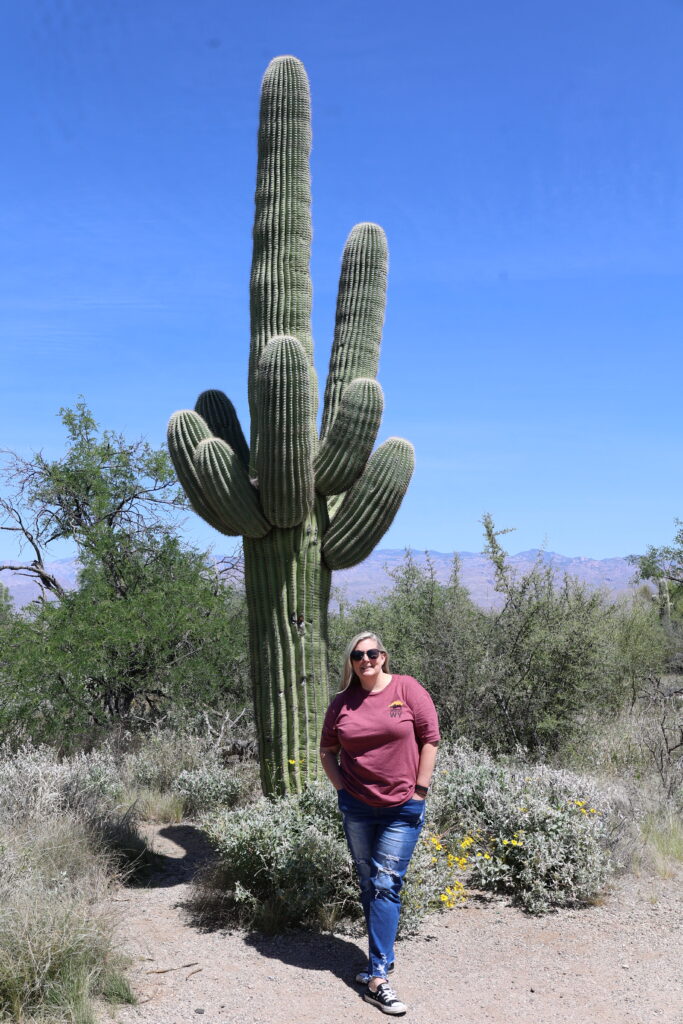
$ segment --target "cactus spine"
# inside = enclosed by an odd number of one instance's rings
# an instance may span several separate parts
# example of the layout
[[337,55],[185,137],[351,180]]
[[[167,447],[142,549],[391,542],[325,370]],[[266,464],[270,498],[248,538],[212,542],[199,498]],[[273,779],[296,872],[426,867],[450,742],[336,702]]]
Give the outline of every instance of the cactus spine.
[[252,268],[250,284],[251,340],[248,387],[252,440],[248,447],[231,401],[220,391],[210,390],[199,396],[195,409],[174,413],[169,424],[168,445],[178,476],[195,511],[224,535],[242,535],[249,620],[251,671],[263,790],[268,794],[299,791],[304,781],[320,776],[317,743],[329,697],[327,667],[327,614],[332,570],[355,565],[369,554],[390,525],[406,491],[414,465],[413,447],[405,440],[391,437],[372,454],[382,414],[383,396],[376,377],[384,314],[388,257],[384,232],[376,224],[358,224],[350,233],[343,253],[334,336],[319,439],[316,427],[318,396],[311,331],[310,98],[304,66],[293,57],[278,57],[269,64],[262,84]]

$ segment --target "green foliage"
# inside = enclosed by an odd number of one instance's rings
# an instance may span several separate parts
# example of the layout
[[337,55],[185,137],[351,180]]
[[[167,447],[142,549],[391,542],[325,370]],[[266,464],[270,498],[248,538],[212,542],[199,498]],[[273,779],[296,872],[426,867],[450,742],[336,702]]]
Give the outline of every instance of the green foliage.
[[672,544],[660,546],[649,546],[644,555],[636,555],[630,556],[631,563],[636,567],[638,578],[652,581],[667,580],[672,586],[673,592],[677,593],[683,589],[683,521],[675,519],[678,528]]
[[[82,402],[74,409],[60,412],[68,433],[67,453],[51,463],[38,453],[30,463],[15,457],[9,472],[17,487],[13,502],[5,502],[6,515],[20,523],[38,555],[33,570],[55,599],[38,602],[14,617],[0,607],[0,634],[4,640],[0,664],[0,730],[9,736],[22,727],[36,740],[68,735],[74,745],[122,720],[130,726],[157,720],[171,706],[193,710],[226,702],[242,707],[248,699],[246,613],[243,594],[225,581],[207,556],[181,545],[174,533],[176,512],[181,506],[168,456],[143,442],[130,443],[110,431],[99,432],[89,410]],[[75,542],[81,566],[77,590],[64,592],[45,569],[42,551],[59,538]]]
[[105,732],[116,720],[141,725],[164,714],[170,702],[181,707],[195,708],[227,701],[240,707],[247,700],[246,629],[243,597],[222,583],[204,556],[181,548],[173,538],[165,538],[146,565],[128,563],[126,598],[113,594],[98,566],[91,563],[83,572],[79,589],[64,595],[60,603],[46,603],[17,618],[8,634],[7,674],[13,685],[7,685],[0,695],[0,727],[12,734],[21,721],[34,738],[57,737],[67,729],[73,743],[94,731]]
[[496,589],[500,595],[498,606],[486,611],[475,606],[460,582],[456,558],[448,584],[440,584],[428,559],[421,567],[409,553],[402,566],[393,572],[393,589],[376,600],[342,608],[331,620],[331,672],[339,667],[347,637],[363,629],[377,629],[391,655],[392,669],[415,676],[426,684],[435,699],[445,737],[467,736],[472,742],[503,752],[521,748],[536,757],[556,752],[585,733],[598,715],[605,721],[616,715],[645,679],[663,669],[670,643],[649,600],[617,603],[567,577],[558,584],[550,567],[539,561],[526,575],[514,576],[490,518],[485,518],[487,553],[494,569]]

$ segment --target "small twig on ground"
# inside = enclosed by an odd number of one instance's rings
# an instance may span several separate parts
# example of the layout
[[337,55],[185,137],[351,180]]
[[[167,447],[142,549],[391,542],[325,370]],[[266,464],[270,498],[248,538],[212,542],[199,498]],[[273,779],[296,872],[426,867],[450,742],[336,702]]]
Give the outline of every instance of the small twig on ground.
[[172,967],[161,969],[156,969],[150,970],[145,973],[149,974],[161,974],[183,969],[196,966],[199,962],[191,962],[176,967]]

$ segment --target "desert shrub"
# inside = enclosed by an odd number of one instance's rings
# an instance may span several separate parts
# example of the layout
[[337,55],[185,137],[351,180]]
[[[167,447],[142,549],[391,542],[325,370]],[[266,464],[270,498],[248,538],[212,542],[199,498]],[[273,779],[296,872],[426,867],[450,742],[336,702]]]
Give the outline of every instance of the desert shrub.
[[333,791],[320,787],[309,787],[301,797],[286,797],[276,800],[262,799],[253,804],[229,813],[219,812],[207,817],[202,823],[217,852],[218,861],[209,874],[198,882],[195,902],[197,907],[207,913],[266,931],[277,931],[292,927],[328,927],[344,918],[357,919],[361,914],[351,862],[349,858]]
[[13,752],[6,748],[0,748],[0,814],[20,816],[26,813],[47,813],[65,807],[73,808],[92,802],[111,803],[119,797],[122,791],[120,772],[113,757],[106,750],[78,754],[66,759],[60,759],[54,748],[43,745],[35,747],[28,743]]
[[[616,797],[596,790],[587,778],[541,766],[514,765],[462,744],[442,753],[427,813],[427,825],[414,854],[403,891],[402,935],[413,931],[427,912],[454,907],[465,899],[465,886],[503,892],[526,911],[536,913],[589,902],[599,893],[613,864],[623,824]],[[217,861],[196,886],[194,902],[197,913],[270,931],[292,927],[345,928],[362,919],[355,880],[333,791],[312,785],[301,796],[261,801],[228,814],[219,811],[202,822],[217,852]]]
[[[123,972],[126,962],[116,949],[111,919],[107,915],[105,898],[115,875],[111,857],[100,847],[78,811],[52,806],[46,813],[46,805],[54,796],[53,780],[42,786],[35,786],[35,775],[31,788],[21,791],[22,800],[8,802],[5,788],[0,811],[0,1020],[77,1021],[84,1024],[94,1021],[92,1000],[97,997],[120,1002],[133,1000]],[[21,804],[21,815],[17,818],[11,810]],[[30,803],[30,792],[37,799],[33,809]],[[3,761],[5,781],[10,773]]]
[[521,764],[495,759],[463,742],[441,752],[435,777],[430,814],[441,843],[454,856],[462,859],[471,886],[504,892],[528,912],[539,913],[555,907],[577,905],[591,901],[603,888],[626,824],[617,793],[599,789],[587,777],[538,765]]
[[171,790],[176,779],[182,771],[192,771],[202,766],[213,753],[210,742],[206,737],[181,731],[155,730],[137,739],[134,748],[124,755],[122,762],[122,773],[128,787],[150,788],[163,792]]
[[184,801],[185,812],[190,815],[205,812],[214,808],[234,807],[242,794],[241,780],[236,770],[227,768],[215,759],[195,769],[182,771],[173,782],[173,789]]
[[[330,787],[309,786],[300,797],[292,796],[274,800],[263,800],[228,814],[224,812],[211,815],[203,823],[219,857],[195,885],[194,906],[199,916],[250,926],[269,932],[298,927],[355,931],[363,917],[354,870],[348,851],[334,792]],[[414,931],[426,912],[455,905],[450,896],[460,890],[454,874],[458,868],[448,856],[438,857],[426,836],[416,848],[403,892],[402,936]]]
[[485,516],[486,553],[491,565],[498,602],[488,611],[475,606],[461,582],[456,558],[448,581],[441,584],[428,557],[421,565],[408,553],[402,566],[392,571],[393,587],[382,596],[341,609],[331,617],[330,671],[335,681],[347,639],[362,629],[377,629],[392,656],[392,669],[418,677],[431,692],[440,715],[442,735],[454,739],[463,735],[473,743],[504,754],[522,748],[540,762],[571,742],[584,743],[596,715],[605,723],[614,717],[648,678],[661,672],[669,657],[670,643],[650,599],[616,602],[568,577],[559,580],[542,555],[527,573],[515,574],[490,518]]

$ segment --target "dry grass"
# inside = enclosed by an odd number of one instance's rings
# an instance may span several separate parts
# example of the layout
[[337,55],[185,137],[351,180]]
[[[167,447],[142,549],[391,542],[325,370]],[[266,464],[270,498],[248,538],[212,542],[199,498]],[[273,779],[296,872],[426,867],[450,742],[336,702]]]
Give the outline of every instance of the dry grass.
[[145,821],[170,823],[174,824],[182,821],[185,814],[184,800],[178,793],[160,790],[155,788],[144,787],[139,789],[126,790],[120,803],[121,807],[133,808],[138,819]]
[[106,897],[114,877],[112,863],[102,852],[94,849],[86,826],[74,812],[64,811],[47,817],[26,815],[16,828],[0,823],[0,839],[3,857],[0,878],[0,1019],[19,1021],[35,1020],[89,1024],[94,1021],[93,998],[102,997],[129,1003],[133,998],[123,973],[127,962],[116,948],[113,924],[106,910]]

